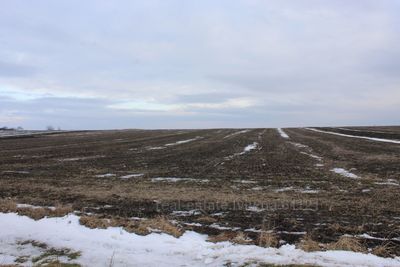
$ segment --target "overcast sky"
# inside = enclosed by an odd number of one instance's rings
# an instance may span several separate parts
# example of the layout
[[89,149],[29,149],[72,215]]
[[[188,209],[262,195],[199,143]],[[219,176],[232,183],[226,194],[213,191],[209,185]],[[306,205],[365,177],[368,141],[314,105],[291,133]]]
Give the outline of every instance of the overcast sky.
[[280,127],[291,126],[352,125],[391,125],[400,123],[400,1],[379,0],[283,1],[196,0],[89,1],[75,0],[40,1],[0,0],[0,125],[42,129],[49,125],[66,129],[155,128]]

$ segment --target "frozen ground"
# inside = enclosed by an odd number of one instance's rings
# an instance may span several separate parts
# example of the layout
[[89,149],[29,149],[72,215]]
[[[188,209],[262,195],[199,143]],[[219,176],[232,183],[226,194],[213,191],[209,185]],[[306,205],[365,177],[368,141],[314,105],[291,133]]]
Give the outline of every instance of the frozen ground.
[[[263,229],[273,232],[279,244],[297,244],[309,237],[323,247],[334,246],[344,234],[353,236],[361,243],[362,249],[386,256],[395,255],[400,256],[399,226],[400,222],[400,179],[400,144],[379,142],[311,131],[303,128],[283,128],[289,139],[282,138],[276,128],[261,129],[244,129],[174,130],[139,130],[72,132],[21,138],[1,138],[0,169],[0,190],[3,200],[11,199],[16,203],[54,207],[64,205],[91,215],[115,221],[113,225],[124,226],[125,221],[135,217],[148,219],[163,215],[181,225],[186,230],[209,235],[212,239],[221,234],[229,236],[226,240],[234,240],[242,231],[253,245],[257,245]],[[394,133],[373,136],[400,140],[396,134],[397,128],[389,128]],[[35,218],[41,218],[41,209],[32,209]],[[380,239],[367,239],[359,235],[364,233]],[[359,179],[348,177],[349,173],[357,175]],[[165,147],[156,151],[148,148]],[[31,213],[25,209],[20,215]],[[245,229],[258,229],[260,233]],[[238,132],[229,138],[223,137]],[[70,249],[81,250],[71,245]],[[348,132],[355,135],[364,133]],[[293,234],[302,232],[308,235]],[[195,209],[202,212],[190,212]]]
[[[240,266],[244,264],[268,263],[281,264],[305,264],[327,266],[400,266],[400,258],[381,258],[374,255],[343,251],[332,251],[308,253],[298,249],[291,245],[285,245],[278,248],[264,248],[252,245],[238,245],[227,242],[213,243],[205,241],[208,236],[189,231],[179,238],[175,238],[166,234],[158,234],[154,233],[146,236],[142,236],[126,232],[120,228],[96,229],[89,229],[79,224],[79,217],[71,215],[60,218],[46,218],[36,221],[29,218],[12,213],[0,213],[0,261],[4,264],[13,264],[17,258],[25,255],[38,256],[44,253],[40,247],[34,246],[34,242],[25,246],[23,241],[32,240],[55,249],[62,249],[69,251],[80,252],[80,256],[73,259],[66,257],[59,257],[59,261],[79,263],[84,266],[132,266],[132,262],[136,266],[220,266],[231,264],[230,266]],[[29,265],[32,258],[28,256],[28,262],[24,263]]]
[[289,139],[289,137],[281,128],[277,128],[277,129],[279,133],[282,138]]
[[333,168],[331,171],[341,175],[345,177],[352,178],[354,179],[359,178],[358,176],[342,168]]
[[400,144],[400,140],[395,140],[380,138],[371,137],[359,136],[352,135],[339,133],[328,131],[319,130],[314,128],[306,128],[304,129],[310,130],[316,132],[324,133],[329,134],[341,136],[346,137],[364,139],[374,141],[390,143]]

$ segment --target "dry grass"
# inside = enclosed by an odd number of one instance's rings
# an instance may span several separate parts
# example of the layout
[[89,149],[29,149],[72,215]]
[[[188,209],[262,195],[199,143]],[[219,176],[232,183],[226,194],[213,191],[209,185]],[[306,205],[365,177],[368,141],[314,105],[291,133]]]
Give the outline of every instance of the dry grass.
[[183,230],[170,222],[166,217],[162,216],[159,216],[154,218],[146,220],[140,221],[139,220],[138,229],[140,233],[144,232],[144,229],[147,229],[149,234],[153,230],[155,229],[160,231],[171,235],[175,237],[179,237],[183,234]]
[[391,242],[387,242],[383,244],[375,247],[372,249],[371,253],[378,256],[383,257],[391,257],[393,256],[393,252],[395,248],[395,247]]
[[[310,236],[306,236],[305,238],[300,241],[297,245],[297,247],[305,251],[309,252],[327,250],[342,250],[365,253],[369,251],[367,249],[357,238],[349,236],[344,236],[340,237],[338,241],[326,244],[315,242]],[[383,257],[393,257],[393,250],[395,246],[389,242],[383,244],[372,248],[371,253],[378,256]]]
[[58,206],[54,209],[39,207],[31,208],[33,207],[21,208],[17,208],[17,210],[18,214],[27,216],[35,220],[38,220],[43,218],[47,216],[48,217],[60,217],[64,216],[73,211],[71,207],[69,206]]
[[308,252],[319,251],[323,248],[323,245],[318,242],[314,241],[310,236],[307,236],[301,240],[298,244],[297,247],[303,250]]
[[234,237],[232,241],[233,243],[245,245],[246,244],[251,244],[252,242],[252,241],[246,234],[242,232],[238,232],[235,237]]
[[333,223],[335,224],[330,225],[330,227],[328,227],[337,233],[361,233],[365,232],[365,226],[364,224],[356,226],[344,226],[337,223]]
[[366,247],[362,245],[360,241],[356,238],[348,236],[341,236],[338,241],[331,243],[327,244],[327,249],[332,250],[342,250],[358,252],[365,252],[367,251]]
[[17,209],[17,204],[14,200],[4,199],[0,199],[0,212],[6,213],[7,212],[15,212]]
[[217,235],[213,235],[208,237],[207,241],[215,243],[220,242],[230,241],[234,239],[236,237],[236,233],[232,232],[223,232]]
[[223,242],[227,241],[238,244],[250,244],[254,242],[244,233],[242,232],[223,232],[219,234],[211,236],[208,237],[207,241],[215,243],[219,242]]
[[69,213],[73,212],[72,206],[66,206],[58,205],[53,209],[45,207],[18,207],[16,200],[6,199],[0,199],[0,212],[16,212],[20,215],[27,216],[35,220],[38,220],[47,216],[52,217],[61,217],[66,215]]
[[79,220],[80,224],[92,229],[96,228],[105,229],[111,226],[109,220],[96,217],[97,216],[81,216]]
[[141,235],[146,235],[157,231],[169,234],[175,237],[179,237],[183,234],[183,230],[179,227],[173,224],[165,217],[161,216],[153,218],[147,220],[137,221],[133,221],[128,219],[114,218],[109,219],[105,218],[100,218],[96,216],[81,216],[79,222],[83,225],[89,228],[99,228],[104,229],[110,227],[115,227],[120,226],[124,228],[128,232],[129,232]]
[[270,232],[264,231],[260,233],[257,240],[257,244],[262,247],[277,247],[279,243],[279,241],[276,235],[272,232]]
[[61,217],[73,212],[73,209],[71,205],[56,205],[54,211],[53,209],[50,215],[50,216],[55,217]]
[[43,218],[49,214],[49,210],[48,210],[44,208],[18,208],[17,212],[18,212],[19,215],[22,215],[27,216],[35,220],[38,220]]

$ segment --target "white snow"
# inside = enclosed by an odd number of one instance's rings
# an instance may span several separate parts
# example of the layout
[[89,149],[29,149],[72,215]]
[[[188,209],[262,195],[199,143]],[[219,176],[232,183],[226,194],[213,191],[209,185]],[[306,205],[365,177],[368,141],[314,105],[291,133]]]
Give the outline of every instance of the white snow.
[[251,228],[246,229],[243,231],[247,232],[253,232],[258,233],[264,231],[260,229]]
[[304,235],[308,233],[303,231],[302,232],[298,232],[284,231],[279,231],[278,233],[288,234],[295,235]]
[[207,179],[200,179],[188,178],[170,177],[157,177],[150,180],[153,182],[163,182],[161,181],[170,182],[174,182],[187,181],[200,182],[205,183],[210,181]]
[[295,189],[292,187],[283,187],[285,188],[281,188],[274,190],[274,191],[278,193],[280,192],[291,191]]
[[58,159],[58,161],[63,162],[76,161],[92,159],[102,158],[106,157],[103,155],[98,155],[94,156],[80,157],[66,158],[62,159]]
[[182,216],[183,217],[188,216],[199,215],[202,213],[198,210],[190,210],[188,211],[174,211],[170,214],[172,215],[180,217]]
[[345,177],[356,179],[360,177],[342,168],[334,168],[332,169],[331,170],[331,171],[341,175]]
[[352,129],[340,127],[338,129],[346,130],[349,131],[362,132],[377,133],[381,133],[385,134],[390,133],[392,132],[375,131],[367,130],[362,130]]
[[202,227],[203,225],[199,223],[184,223],[185,225],[190,226]]
[[112,173],[111,173],[108,173],[104,174],[97,175],[94,177],[102,178],[113,177],[117,175]]
[[265,210],[265,209],[260,208],[256,206],[250,206],[245,209],[248,211],[255,212],[259,213],[257,212],[261,212]]
[[305,128],[305,129],[317,132],[324,133],[341,136],[346,137],[356,138],[369,140],[374,141],[384,142],[391,143],[400,144],[400,140],[394,140],[379,138],[368,137],[362,136],[356,136],[347,134],[337,133],[336,132],[324,131],[313,128]]
[[345,251],[305,252],[296,248],[292,245],[284,245],[279,248],[264,248],[252,245],[239,245],[228,242],[213,243],[205,241],[208,236],[189,231],[179,238],[175,238],[166,234],[153,233],[146,236],[141,236],[127,232],[118,227],[103,229],[90,229],[78,224],[79,217],[71,215],[61,218],[46,218],[36,221],[29,218],[12,213],[6,214],[0,213],[0,255],[2,264],[13,264],[19,252],[17,242],[23,240],[34,240],[45,243],[54,248],[69,248],[75,251],[79,251],[83,254],[74,261],[84,266],[109,266],[112,258],[114,266],[140,266],[221,266],[225,265],[240,266],[246,263],[303,264],[338,267],[343,266],[361,267],[384,266],[390,267],[400,266],[400,257],[394,258],[381,258],[371,254],[364,254]]
[[393,182],[395,181],[389,179],[387,182],[374,182],[374,184],[381,185],[389,185],[396,186],[400,186],[397,182]]
[[257,181],[251,180],[235,180],[232,182],[247,184],[253,184],[257,183]]
[[277,128],[277,130],[282,138],[289,139],[289,136],[284,132],[282,128]]
[[257,186],[250,189],[251,190],[257,191],[264,190],[264,187],[260,186]]
[[235,231],[240,230],[240,227],[234,227],[222,226],[216,223],[214,223],[208,226],[211,228],[217,229],[220,230],[228,230]]
[[200,136],[198,136],[196,137],[191,139],[181,140],[173,143],[169,143],[162,146],[148,147],[145,148],[148,150],[161,150],[171,146],[174,146],[191,142],[197,140],[204,138]]
[[125,175],[118,178],[124,179],[127,179],[141,177],[145,174],[142,173],[136,173],[138,174],[133,174]]
[[308,186],[303,189],[299,188],[295,188],[291,186],[289,187],[285,187],[276,189],[273,191],[277,193],[291,191],[302,193],[305,194],[315,194],[320,192],[320,191],[316,189],[312,189],[309,187]]
[[160,146],[156,147],[147,147],[147,150],[159,150],[167,148],[165,147]]
[[319,190],[303,190],[299,192],[302,192],[300,193],[310,194],[314,194],[319,193]]
[[322,161],[322,157],[309,153],[305,152],[299,152],[302,154],[306,155],[319,161]]
[[173,146],[181,144],[183,144],[197,140],[203,138],[199,136],[196,137],[191,139],[183,140],[172,143],[165,144],[164,146]]
[[296,147],[301,148],[309,148],[309,146],[299,143],[293,142],[288,142],[290,143]]
[[257,148],[259,144],[257,143],[259,142],[253,142],[253,143],[248,145],[244,148],[242,152],[236,153],[232,155],[225,157],[226,160],[228,160],[232,159],[237,156],[243,155],[250,152],[251,151]]
[[256,149],[258,145],[258,142],[253,142],[253,143],[248,145],[244,148],[243,152],[240,153],[243,154],[251,151],[252,150]]
[[222,139],[225,139],[236,135],[246,133],[250,131],[249,129],[247,129],[245,130],[238,131],[227,135]]
[[46,208],[51,210],[55,210],[56,208],[53,206],[38,206],[27,204],[20,203],[16,205],[18,209],[19,208],[28,208],[33,209]]

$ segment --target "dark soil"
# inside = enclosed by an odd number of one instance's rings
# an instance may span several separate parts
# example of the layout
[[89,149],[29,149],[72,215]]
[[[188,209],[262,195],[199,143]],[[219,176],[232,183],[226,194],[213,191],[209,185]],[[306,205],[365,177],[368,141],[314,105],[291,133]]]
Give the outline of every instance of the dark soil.
[[[165,215],[194,230],[209,234],[217,234],[222,231],[244,231],[256,240],[259,230],[273,230],[286,242],[295,243],[306,233],[321,242],[330,242],[345,234],[356,235],[367,234],[381,239],[366,239],[364,243],[372,247],[391,240],[400,249],[400,186],[396,185],[400,183],[400,145],[325,134],[299,128],[285,129],[291,139],[283,139],[275,129],[252,129],[244,133],[236,133],[244,129],[182,130],[140,130],[75,132],[0,139],[0,198],[12,198],[21,203],[40,205],[72,204],[74,209],[106,216],[137,217],[150,217]],[[400,140],[400,133],[395,126],[393,131],[363,127],[354,129],[362,132],[331,128],[323,129],[341,133]],[[357,180],[332,172],[332,168],[343,168],[357,175]],[[245,147],[255,142],[259,143],[257,148],[246,153],[242,153]],[[190,178],[174,181],[156,181],[152,178]],[[132,174],[144,174],[136,177],[120,178]],[[173,143],[193,139],[189,142]]]

